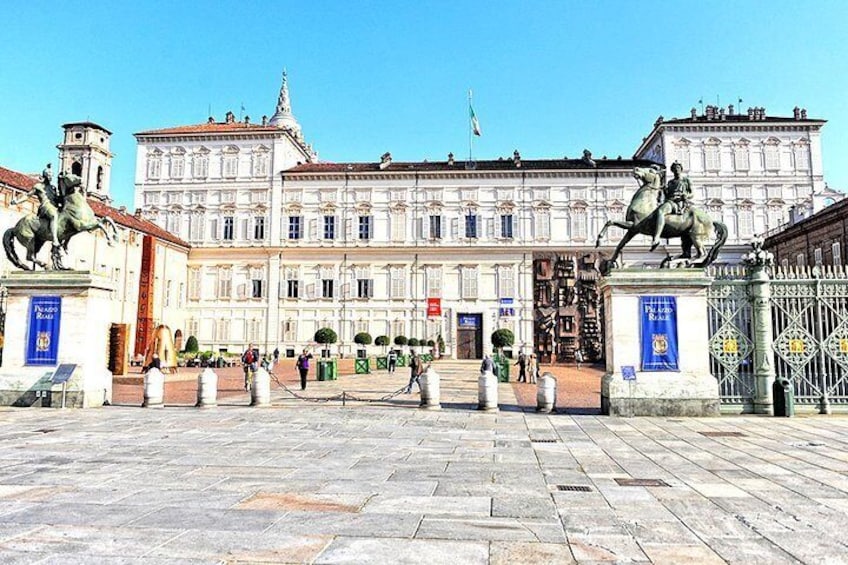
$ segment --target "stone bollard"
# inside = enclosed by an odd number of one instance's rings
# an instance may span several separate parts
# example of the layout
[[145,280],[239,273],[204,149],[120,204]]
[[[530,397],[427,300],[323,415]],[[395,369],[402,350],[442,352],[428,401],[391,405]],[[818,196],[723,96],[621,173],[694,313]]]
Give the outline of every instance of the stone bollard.
[[144,376],[144,393],[142,407],[164,407],[164,382],[165,378],[162,372],[156,368],[150,368]]
[[263,367],[254,372],[253,383],[251,390],[251,406],[270,406],[271,400],[270,375]]
[[217,394],[218,378],[215,372],[210,368],[206,368],[199,374],[197,384],[197,407],[212,407],[217,406]]
[[551,373],[547,372],[539,380],[537,386],[537,406],[536,410],[539,412],[549,413],[556,410],[557,386],[556,378]]
[[498,380],[492,371],[486,371],[480,374],[478,382],[478,409],[481,410],[491,411],[498,410]]
[[428,368],[421,376],[419,380],[421,400],[420,403],[421,408],[432,410],[437,410],[441,409],[440,402],[440,376],[434,369]]

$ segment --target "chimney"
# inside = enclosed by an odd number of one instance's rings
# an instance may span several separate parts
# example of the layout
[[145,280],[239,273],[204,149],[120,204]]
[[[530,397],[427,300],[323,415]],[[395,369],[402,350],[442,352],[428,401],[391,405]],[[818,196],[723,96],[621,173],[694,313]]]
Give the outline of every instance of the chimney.
[[735,115],[735,111],[733,103],[728,106],[728,114],[729,116],[733,116]]
[[804,108],[801,109],[801,113],[800,115],[802,120],[806,120],[807,118],[807,110]]
[[520,168],[521,166],[521,159],[519,151],[516,149],[513,154],[513,162],[516,168]]
[[267,115],[263,115],[261,121],[261,125],[263,126],[267,126],[268,124],[268,119]]
[[228,111],[225,116],[225,121],[228,125],[235,122],[235,117],[233,112],[232,111]]
[[692,107],[690,111],[690,115],[693,120],[697,119],[697,112],[696,108]]
[[207,123],[211,124],[215,123],[215,120],[213,116],[210,116],[207,121]]
[[707,105],[705,111],[706,109],[706,118],[709,122],[710,121],[714,120],[716,117],[716,107],[711,105]]
[[245,116],[244,119],[245,126],[246,124],[247,126],[250,122],[250,120],[249,116]]
[[451,152],[449,152],[447,162],[448,166],[453,166],[454,164],[454,154]]
[[754,108],[750,107],[747,110],[748,119],[753,121],[754,119]]
[[765,120],[766,118],[766,110],[764,107],[760,107],[760,120]]
[[800,118],[800,108],[797,106],[795,106],[793,110],[793,116],[795,120],[799,120]]
[[126,214],[127,208],[126,210],[126,206],[120,206],[118,209],[120,213]]
[[391,163],[392,157],[390,152],[386,152],[381,156],[380,160],[379,169],[382,170],[386,169]]
[[720,120],[724,121],[725,119],[725,110],[724,108],[720,108],[719,111],[719,116]]

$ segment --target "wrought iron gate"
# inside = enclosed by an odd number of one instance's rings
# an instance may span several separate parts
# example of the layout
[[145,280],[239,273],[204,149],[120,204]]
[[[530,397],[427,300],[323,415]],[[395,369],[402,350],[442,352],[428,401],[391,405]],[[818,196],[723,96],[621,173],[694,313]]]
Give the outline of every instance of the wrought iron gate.
[[5,325],[7,302],[7,287],[0,287],[0,366],[3,366],[3,354],[5,343]]
[[774,356],[777,378],[785,377],[793,382],[796,405],[817,405],[823,414],[835,408],[848,408],[848,282],[842,270],[824,269],[815,279],[805,270],[794,269],[790,271],[779,271],[771,282]]
[[[841,268],[818,268],[811,270],[796,267],[788,269],[777,269],[770,281],[771,343],[764,346],[771,347],[776,377],[789,379],[793,386],[796,406],[802,410],[826,413],[831,411],[848,412],[848,272]],[[715,277],[708,294],[708,314],[710,337],[710,368],[718,382],[722,406],[731,410],[750,411],[755,393],[753,351],[763,344],[754,344],[753,329],[751,283],[740,269],[711,270],[710,274]]]
[[721,274],[717,271],[712,272],[719,277],[714,280],[708,292],[708,318],[710,337],[709,343],[711,372],[718,382],[721,401],[723,405],[739,407],[740,411],[749,412],[755,391],[753,373],[752,309],[747,280],[738,278],[741,272],[734,270],[726,270]]

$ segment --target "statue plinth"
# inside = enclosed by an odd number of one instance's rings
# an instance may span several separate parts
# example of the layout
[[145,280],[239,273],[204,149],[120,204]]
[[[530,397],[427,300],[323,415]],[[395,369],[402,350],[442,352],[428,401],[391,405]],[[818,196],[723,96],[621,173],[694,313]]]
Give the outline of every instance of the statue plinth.
[[[59,407],[62,402],[62,385],[52,383],[52,375],[59,364],[75,364],[76,368],[66,386],[65,405],[69,407],[91,407],[103,405],[105,401],[111,402],[112,386],[112,375],[107,368],[110,326],[112,319],[111,297],[114,287],[107,278],[85,271],[26,271],[11,273],[0,281],[8,290],[2,367],[0,365],[0,405],[29,406],[35,405]],[[58,296],[61,302],[55,363],[50,360],[33,363],[27,348],[49,348],[51,336],[40,337],[32,326],[34,313],[30,311],[32,302]]]
[[[605,341],[606,373],[602,380],[601,405],[603,414],[630,416],[719,416],[720,410],[718,382],[711,374],[709,366],[709,341],[707,311],[707,291],[712,281],[700,270],[616,269],[599,281],[605,308]],[[643,320],[642,297],[673,297],[676,310],[676,356],[677,366],[675,370],[643,370],[645,347],[661,351],[669,345],[664,336],[643,336],[649,323]]]

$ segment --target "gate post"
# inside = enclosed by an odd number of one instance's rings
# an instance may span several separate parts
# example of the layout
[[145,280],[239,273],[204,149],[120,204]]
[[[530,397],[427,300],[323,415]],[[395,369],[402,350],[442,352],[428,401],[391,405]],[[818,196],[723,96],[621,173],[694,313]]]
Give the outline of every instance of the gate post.
[[773,358],[773,346],[770,281],[768,271],[773,263],[773,254],[762,249],[763,242],[762,238],[755,238],[752,242],[753,251],[744,256],[743,260],[748,269],[749,288],[752,302],[753,342],[753,372],[755,388],[753,403],[753,414],[772,414],[774,402],[772,388],[776,376]]

